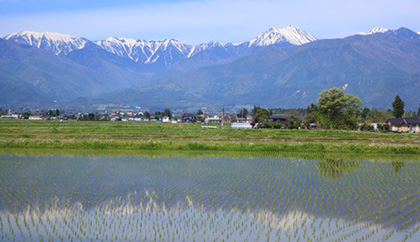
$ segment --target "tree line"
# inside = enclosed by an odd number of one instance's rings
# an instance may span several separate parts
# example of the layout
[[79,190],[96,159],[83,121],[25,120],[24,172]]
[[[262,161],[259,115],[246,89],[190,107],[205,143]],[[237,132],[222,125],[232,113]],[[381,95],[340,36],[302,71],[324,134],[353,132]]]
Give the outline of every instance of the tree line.
[[[304,112],[298,109],[293,109],[283,110],[285,114],[290,114],[288,128],[309,128],[310,124],[315,123],[319,128],[328,129],[355,129],[359,128],[359,124],[363,123],[360,129],[372,129],[369,123],[379,123],[379,126],[389,118],[396,117],[396,118],[407,117],[420,117],[420,107],[417,113],[411,112],[405,114],[404,107],[404,103],[398,94],[392,104],[393,110],[384,110],[380,111],[376,108],[369,109],[368,107],[361,108],[363,104],[359,97],[351,94],[345,94],[343,89],[337,88],[331,88],[322,91],[320,94],[316,104],[310,104]],[[264,126],[269,127],[268,121],[272,115],[273,110],[261,108],[255,106],[251,112],[254,116],[254,123],[264,123]]]

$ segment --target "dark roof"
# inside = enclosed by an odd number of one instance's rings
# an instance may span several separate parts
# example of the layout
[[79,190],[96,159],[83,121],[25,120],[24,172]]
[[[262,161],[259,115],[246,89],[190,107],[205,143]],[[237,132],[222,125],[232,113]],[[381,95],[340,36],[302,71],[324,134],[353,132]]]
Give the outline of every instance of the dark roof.
[[276,115],[272,115],[271,118],[272,119],[288,119],[292,116],[288,114],[274,114]]
[[60,116],[65,117],[73,117],[76,115],[68,113],[65,113]]
[[410,124],[419,124],[420,126],[420,118],[405,118],[406,121]]
[[389,118],[386,123],[395,124],[403,125],[405,124],[416,125],[416,124],[420,125],[420,119],[418,118]]
[[195,117],[195,114],[189,113],[184,113],[182,116],[182,118],[191,117]]

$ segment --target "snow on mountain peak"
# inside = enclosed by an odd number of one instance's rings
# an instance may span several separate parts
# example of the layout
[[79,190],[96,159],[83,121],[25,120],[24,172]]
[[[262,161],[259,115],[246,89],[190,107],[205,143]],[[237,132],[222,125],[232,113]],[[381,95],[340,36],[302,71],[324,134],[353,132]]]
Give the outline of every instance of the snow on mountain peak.
[[68,42],[73,39],[77,39],[79,38],[70,35],[57,33],[45,32],[24,31],[23,31],[16,33],[6,36],[5,39],[11,39],[21,37],[19,38],[24,38],[28,39],[33,38],[38,39],[45,38],[54,41],[63,41]]
[[214,40],[207,43],[200,44],[193,47],[187,56],[189,58],[200,52],[201,52],[207,49],[218,47],[223,47],[226,45],[218,41]]
[[272,28],[252,40],[248,42],[233,44],[229,43],[225,44],[215,40],[194,46],[189,45],[175,39],[153,40],[139,40],[126,38],[112,37],[102,40],[92,42],[86,39],[58,33],[24,31],[6,36],[6,39],[33,46],[50,51],[58,55],[66,55],[72,51],[82,49],[89,42],[93,43],[105,50],[116,55],[134,60],[136,62],[145,64],[158,62],[163,63],[168,66],[183,58],[189,58],[199,53],[213,49],[220,51],[220,47],[227,53],[238,53],[254,46],[266,46],[283,43],[289,43],[293,45],[300,45],[316,40],[314,37],[302,29],[290,25],[280,29],[276,28]]
[[278,28],[272,28],[257,37],[253,39],[249,42],[249,47],[254,46],[265,46],[282,43],[289,43],[293,45],[300,45],[311,42],[317,39],[307,32],[299,28],[290,25],[280,29]]
[[[153,63],[157,61],[159,57],[165,56],[164,52],[172,52],[174,51],[183,56],[187,56],[190,51],[192,47],[178,40],[172,39],[166,39],[157,41],[155,40],[148,41],[144,40],[139,40],[123,38],[118,38],[112,37],[105,40],[95,41],[95,45],[96,44],[107,51],[122,57],[126,57],[140,63]],[[171,62],[167,59],[167,63]],[[169,59],[172,57],[168,57]]]
[[370,35],[378,33],[384,33],[389,31],[389,29],[377,27],[376,27],[372,29],[367,32],[361,32],[357,34],[359,35]]
[[30,45],[39,48],[48,50],[52,52],[57,55],[66,55],[72,51],[78,49],[82,49],[88,41],[84,38],[80,38],[65,34],[45,32],[22,31],[17,33],[12,34],[5,37],[5,39],[9,40],[13,40],[19,43]]

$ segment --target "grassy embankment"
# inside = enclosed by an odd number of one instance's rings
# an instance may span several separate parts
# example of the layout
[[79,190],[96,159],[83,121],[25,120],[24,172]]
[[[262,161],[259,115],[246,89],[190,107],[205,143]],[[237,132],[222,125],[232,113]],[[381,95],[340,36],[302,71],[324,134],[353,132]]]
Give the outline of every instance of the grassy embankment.
[[198,124],[159,124],[148,122],[93,122],[67,121],[63,122],[53,121],[4,120],[0,120],[0,149],[16,148],[71,149],[118,150],[156,150],[177,151],[181,150],[196,151],[261,151],[284,152],[338,152],[361,153],[412,154],[420,154],[420,134],[414,134],[374,133],[366,132],[327,130],[237,130],[227,129],[204,129]]

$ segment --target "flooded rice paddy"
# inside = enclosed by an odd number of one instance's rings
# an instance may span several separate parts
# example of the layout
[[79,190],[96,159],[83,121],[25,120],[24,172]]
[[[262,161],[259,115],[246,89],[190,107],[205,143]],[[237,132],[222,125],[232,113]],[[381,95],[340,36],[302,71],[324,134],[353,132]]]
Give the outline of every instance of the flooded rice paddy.
[[0,241],[420,241],[420,160],[403,161],[388,161],[337,159],[308,159],[273,157],[177,156],[150,157],[146,156],[34,155],[21,155],[1,154],[0,159]]

